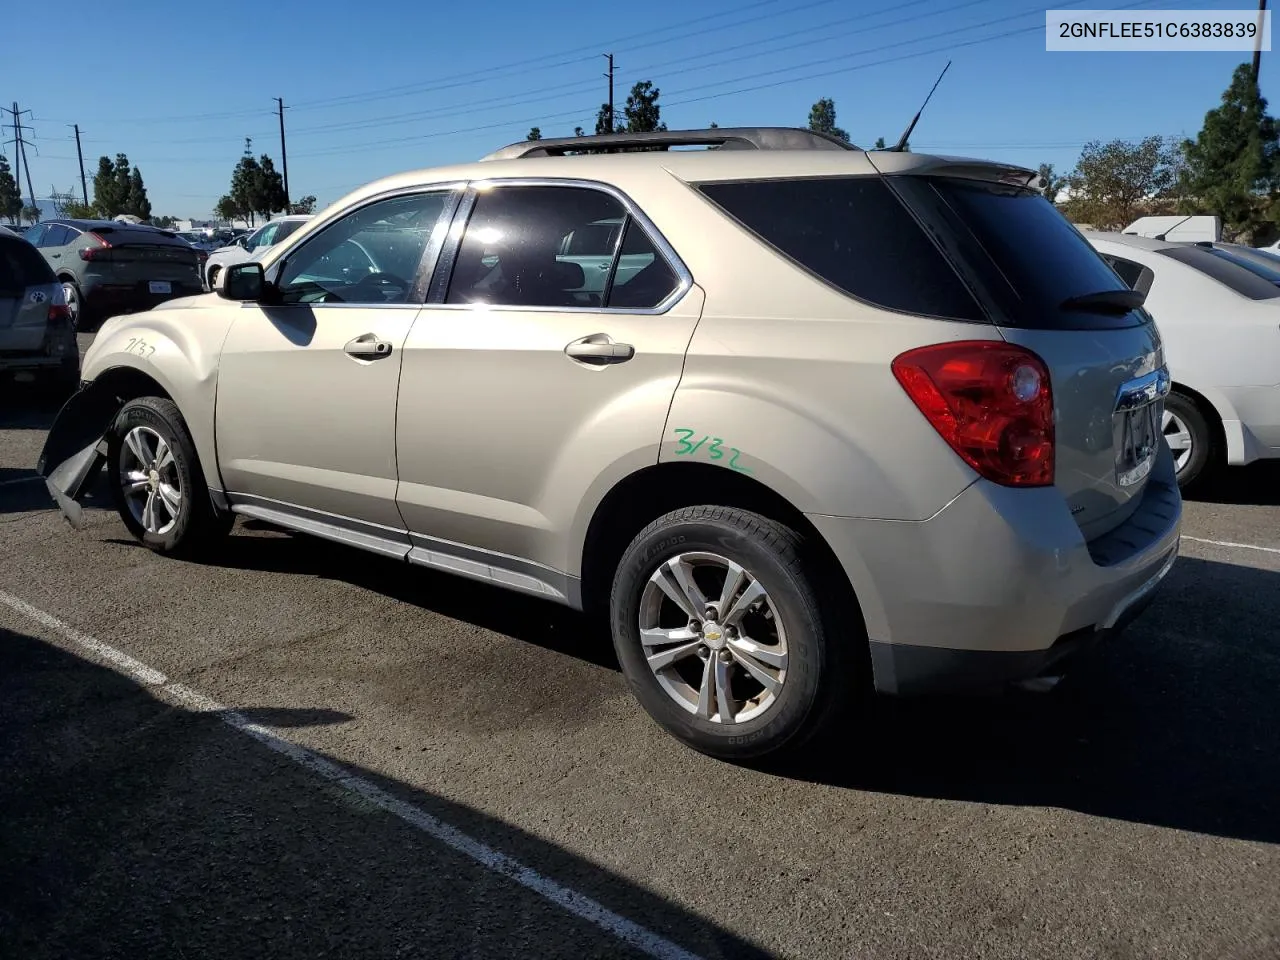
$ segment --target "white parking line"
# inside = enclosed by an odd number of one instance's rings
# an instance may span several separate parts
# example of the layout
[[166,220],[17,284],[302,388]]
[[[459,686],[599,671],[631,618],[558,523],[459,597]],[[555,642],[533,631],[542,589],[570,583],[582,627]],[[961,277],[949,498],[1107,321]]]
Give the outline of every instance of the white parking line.
[[54,616],[4,591],[0,591],[0,602],[88,652],[143,685],[158,689],[158,693],[194,711],[216,713],[223,722],[336,785],[370,802],[486,868],[507,877],[647,955],[662,960],[699,960],[697,955],[610,910],[589,897],[544,876],[520,862],[484,844],[416,806],[396,798],[369,781],[345,771],[336,765],[182,684],[170,682],[167,676],[117,649],[79,631]]
[[1235,542],[1207,539],[1184,535],[1180,539],[1194,542],[1228,548],[1233,548],[1253,550],[1273,554],[1280,554],[1280,548],[1271,547]]
[[25,483],[29,483],[38,480],[43,479],[38,475],[25,477],[4,481],[0,481],[0,487]]

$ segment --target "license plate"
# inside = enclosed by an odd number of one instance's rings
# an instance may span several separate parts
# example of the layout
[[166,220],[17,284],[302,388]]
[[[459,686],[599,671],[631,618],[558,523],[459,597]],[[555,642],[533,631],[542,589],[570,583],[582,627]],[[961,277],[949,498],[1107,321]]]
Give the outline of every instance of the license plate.
[[149,292],[155,294],[167,294],[171,292],[171,283],[167,281],[149,281]]
[[1161,403],[1156,402],[1122,412],[1116,466],[1118,484],[1122,487],[1131,486],[1142,481],[1150,472],[1161,436],[1159,426]]

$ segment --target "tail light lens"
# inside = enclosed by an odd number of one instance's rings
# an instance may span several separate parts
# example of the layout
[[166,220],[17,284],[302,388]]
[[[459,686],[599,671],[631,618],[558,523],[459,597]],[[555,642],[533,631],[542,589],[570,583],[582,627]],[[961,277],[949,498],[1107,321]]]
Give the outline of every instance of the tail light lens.
[[98,246],[92,247],[83,247],[78,251],[81,259],[85,261],[92,261],[97,258],[104,255],[105,251],[111,249],[111,244],[96,233],[89,233],[85,235],[90,239],[97,242]]
[[54,304],[49,307],[47,318],[49,323],[70,323],[72,318],[69,307],[65,304]]
[[1022,487],[1049,486],[1054,482],[1055,443],[1052,393],[1048,369],[1040,358],[1029,350],[1000,341],[962,341],[928,346],[903,353],[892,361],[892,372],[916,406],[952,449],[982,477],[1005,486]]

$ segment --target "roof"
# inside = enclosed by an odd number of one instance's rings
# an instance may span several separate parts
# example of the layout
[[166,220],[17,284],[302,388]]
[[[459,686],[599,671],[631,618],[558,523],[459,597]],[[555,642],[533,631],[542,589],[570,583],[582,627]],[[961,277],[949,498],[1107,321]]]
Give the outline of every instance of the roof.
[[1033,179],[1038,174],[1023,167],[970,158],[939,156],[919,153],[869,152],[853,149],[715,149],[551,156],[488,160],[401,172],[364,185],[337,202],[344,204],[368,196],[425,184],[503,178],[578,178],[622,185],[627,178],[663,170],[685,182],[883,173],[923,173],[934,167],[965,165],[1000,170]]
[[1156,239],[1132,234],[1124,234],[1116,232],[1089,231],[1082,231],[1087,239],[1108,241],[1120,245],[1148,251],[1156,251],[1173,248],[1180,246],[1180,242]]

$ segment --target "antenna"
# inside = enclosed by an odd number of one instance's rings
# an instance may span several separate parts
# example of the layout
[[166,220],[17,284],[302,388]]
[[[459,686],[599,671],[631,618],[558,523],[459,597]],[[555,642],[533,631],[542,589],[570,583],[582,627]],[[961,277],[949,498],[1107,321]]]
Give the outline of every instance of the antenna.
[[891,148],[890,152],[902,152],[907,144],[910,136],[918,122],[924,110],[941,80],[951,65],[951,61],[948,61],[919,110],[896,144]]

